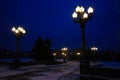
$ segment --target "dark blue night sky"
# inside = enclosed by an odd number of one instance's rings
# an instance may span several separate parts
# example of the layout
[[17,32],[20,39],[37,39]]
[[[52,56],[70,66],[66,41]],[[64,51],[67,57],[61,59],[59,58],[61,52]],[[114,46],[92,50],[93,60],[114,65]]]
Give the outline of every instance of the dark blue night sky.
[[15,36],[12,34],[11,29],[14,26],[19,26],[19,25],[25,28],[27,32],[25,36],[22,38],[21,43],[21,50],[31,50],[34,44],[38,37],[42,37],[44,39],[48,37],[51,39],[52,43],[52,49],[60,49],[65,46],[69,48],[70,49],[81,48],[81,30],[78,24],[74,24],[74,22],[72,18],[72,14],[74,11],[77,5],[82,5],[86,10],[91,5],[94,9],[93,19],[92,20],[87,22],[86,27],[86,38],[87,48],[89,48],[95,45],[96,46],[101,50],[107,50],[120,51],[120,5],[120,0],[0,0],[0,49],[6,49],[15,50],[16,43]]

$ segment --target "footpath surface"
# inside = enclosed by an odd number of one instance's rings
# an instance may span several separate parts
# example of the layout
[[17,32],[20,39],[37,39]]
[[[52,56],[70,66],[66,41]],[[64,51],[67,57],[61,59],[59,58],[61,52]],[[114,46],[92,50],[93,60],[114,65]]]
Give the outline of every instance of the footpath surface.
[[60,78],[61,76],[66,75],[72,72],[76,71],[76,66],[78,66],[78,63],[76,62],[70,62],[66,63],[57,65],[38,65],[26,66],[22,66],[18,69],[14,69],[12,70],[8,68],[10,67],[6,66],[0,65],[0,80],[49,80],[47,79],[52,80],[56,80]]
[[[9,69],[9,66],[0,65],[0,80],[116,80],[120,80],[120,78],[113,78],[100,75],[90,74],[80,74],[79,71],[80,71],[79,68],[79,63],[75,62],[68,62],[68,63],[57,65],[37,65],[27,66],[23,66],[18,69],[14,69],[14,70]],[[101,67],[104,68],[104,67],[105,66]],[[80,79],[79,78],[80,75]]]

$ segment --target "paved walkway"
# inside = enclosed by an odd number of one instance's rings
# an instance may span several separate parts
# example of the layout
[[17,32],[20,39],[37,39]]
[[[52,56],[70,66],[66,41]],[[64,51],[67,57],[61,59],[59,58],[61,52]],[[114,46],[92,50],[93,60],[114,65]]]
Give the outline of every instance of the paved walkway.
[[47,79],[52,80],[56,80],[62,76],[72,72],[75,70],[78,63],[74,62],[68,62],[68,63],[57,65],[37,65],[27,66],[23,66],[18,69],[10,70],[8,66],[0,66],[1,73],[0,74],[0,80],[49,80]]
[[[0,68],[0,73],[1,71],[0,76],[0,80],[46,80],[46,76],[47,78],[47,80],[49,79],[50,80],[79,80],[79,77],[80,76],[81,76],[80,78],[83,78],[80,80],[120,80],[120,79],[116,78],[118,79],[106,77],[102,76],[89,74],[90,75],[80,74],[79,73],[79,67],[75,68],[71,69],[73,68],[68,69],[70,66],[70,64],[74,64],[70,62],[66,64],[65,64],[49,66],[50,65],[45,66],[47,65],[35,65],[22,67],[19,69],[14,70],[10,70],[8,66],[5,66],[5,67],[1,65]],[[16,79],[13,78],[9,79],[11,78],[7,79],[4,77],[8,77],[14,75],[12,76],[18,75],[14,78]],[[55,67],[61,67],[61,70],[59,70],[55,69]],[[47,71],[49,69],[52,68],[52,69],[49,74]],[[67,70],[64,74],[62,71],[63,69],[63,71],[67,69]],[[66,69],[65,68],[64,66],[67,65]],[[53,73],[53,69],[56,72]],[[41,73],[39,72],[43,71],[43,73]],[[40,77],[38,76],[44,76],[42,77],[38,78]],[[74,65],[73,65],[70,67],[75,66],[75,65]],[[32,74],[32,73],[36,73],[37,74]],[[78,64],[76,65],[77,66],[78,66]],[[54,74],[55,74],[56,75],[52,75]],[[30,77],[35,77],[33,78]],[[46,69],[46,73],[45,71]],[[38,72],[40,73],[37,73]],[[84,79],[85,78],[87,79]]]
[[75,80],[79,78],[79,72],[78,71],[75,71],[71,72],[65,75],[63,75],[56,80]]

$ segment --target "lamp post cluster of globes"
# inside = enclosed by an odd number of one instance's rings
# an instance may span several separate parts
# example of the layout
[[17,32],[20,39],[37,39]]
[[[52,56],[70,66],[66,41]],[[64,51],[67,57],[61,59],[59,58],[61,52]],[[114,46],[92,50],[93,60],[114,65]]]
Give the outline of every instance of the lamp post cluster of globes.
[[20,37],[26,33],[26,30],[20,26],[17,28],[13,27],[12,30],[12,31],[16,36]]
[[19,62],[20,62],[19,59],[19,52],[20,44],[20,40],[22,37],[22,36],[26,34],[26,30],[20,26],[16,27],[18,28],[13,27],[12,30],[12,31],[14,34],[16,38],[16,51],[14,59],[14,68],[16,68],[20,67]]
[[95,52],[99,49],[96,47],[91,47],[91,50]]

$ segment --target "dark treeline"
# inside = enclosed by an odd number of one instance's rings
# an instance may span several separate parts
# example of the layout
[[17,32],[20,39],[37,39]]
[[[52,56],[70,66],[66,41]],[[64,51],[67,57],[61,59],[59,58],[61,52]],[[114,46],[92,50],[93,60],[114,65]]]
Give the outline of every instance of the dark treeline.
[[[34,59],[37,63],[37,61],[42,62],[54,61],[52,54],[51,47],[52,44],[49,38],[46,38],[44,41],[40,36],[35,42],[31,51],[19,51],[19,53],[17,53],[19,55],[19,59],[21,57],[28,57]],[[4,49],[5,50],[0,50],[0,58],[14,58],[14,56],[16,53],[15,51],[6,50]]]
[[53,61],[52,52],[51,53],[51,48],[50,48],[52,43],[51,42],[49,38],[46,38],[44,42],[43,40],[40,36],[35,43],[32,50],[32,56],[31,56],[34,60],[39,61]]
[[[88,49],[87,54],[89,58],[89,60],[94,60],[95,59],[95,61],[120,61],[120,52],[104,51],[100,52],[95,52],[95,53],[89,50]],[[80,56],[78,56],[75,54],[71,54],[69,57],[70,60],[75,60],[80,58]],[[76,52],[77,51],[73,52],[76,53]],[[94,58],[94,57],[95,57],[96,58]]]
[[[19,53],[19,57],[28,57],[34,59],[36,61],[43,62],[54,61],[55,56],[53,56],[53,53],[57,53],[56,58],[62,58],[61,51],[62,50],[51,50],[51,46],[52,44],[50,39],[48,38],[47,37],[44,41],[40,36],[35,42],[32,49],[30,50],[32,51],[22,51],[24,52],[20,51]],[[89,58],[89,60],[93,60],[95,59],[97,61],[120,61],[120,52],[107,51],[97,52],[94,53],[93,51],[89,50],[88,49],[87,54]],[[13,58],[15,53],[15,51],[6,50],[4,49],[5,50],[0,50],[0,58]],[[76,55],[77,52],[81,52],[81,50],[79,49],[75,49],[77,50],[68,51],[67,59],[72,60],[79,60],[79,59],[82,54],[80,56]]]
[[[40,47],[38,43],[40,42],[37,40],[34,45],[32,51],[30,51],[20,52],[19,58],[20,57],[27,57],[32,58],[37,61],[48,61],[53,60],[53,55],[51,54],[55,52],[58,53],[56,57],[57,58],[62,58],[61,51],[59,50],[51,50],[50,48],[50,44],[49,47],[45,45],[46,43],[44,40],[44,46],[42,42],[42,44],[43,46],[40,45]],[[92,51],[88,51],[87,54],[89,55],[89,59],[92,60],[94,60],[94,56],[95,56],[95,60],[98,61],[120,61],[120,52],[115,52],[105,51],[93,53]],[[14,53],[16,52],[12,52],[9,50],[0,50],[0,58],[12,58],[14,57]],[[80,56],[79,56],[75,54],[79,51],[70,51],[68,57],[69,60],[77,60],[75,59],[79,60]],[[73,54],[70,54],[71,53]]]

